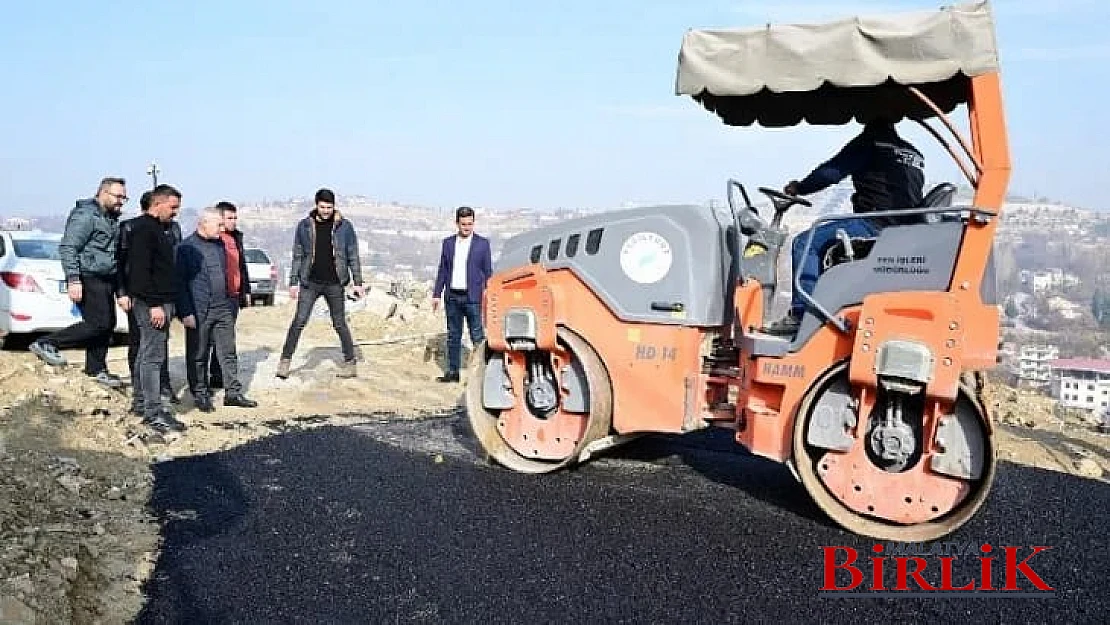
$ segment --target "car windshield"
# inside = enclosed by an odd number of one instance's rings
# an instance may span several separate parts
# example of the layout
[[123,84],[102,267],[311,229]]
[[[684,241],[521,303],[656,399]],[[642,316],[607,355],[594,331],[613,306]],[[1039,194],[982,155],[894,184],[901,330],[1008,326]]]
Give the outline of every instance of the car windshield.
[[256,263],[269,264],[270,260],[263,250],[257,249],[245,249],[244,254],[247,263]]
[[15,239],[13,242],[13,248],[16,256],[27,259],[46,260],[61,260],[58,253],[59,241],[53,240],[27,239]]

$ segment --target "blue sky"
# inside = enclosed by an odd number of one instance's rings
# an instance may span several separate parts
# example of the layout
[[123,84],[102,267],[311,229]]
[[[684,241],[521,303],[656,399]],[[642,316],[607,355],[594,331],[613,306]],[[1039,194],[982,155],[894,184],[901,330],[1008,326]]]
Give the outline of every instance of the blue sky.
[[[0,101],[0,213],[63,213],[105,174],[123,175],[131,181],[132,197],[148,184],[146,165],[156,158],[164,180],[181,187],[189,207],[217,201],[310,195],[320,185],[390,201],[440,206],[464,204],[494,207],[616,206],[622,203],[722,200],[728,176],[739,177],[750,186],[778,186],[802,176],[852,135],[855,127],[802,127],[779,130],[727,128],[691,100],[673,95],[677,50],[687,28],[756,26],[769,21],[812,21],[870,11],[936,8],[941,0],[762,2],[738,0],[563,0],[559,2],[319,0],[312,2],[238,0],[165,3],[130,1],[9,2],[0,26],[0,76],[6,96]],[[1094,208],[1110,208],[1102,187],[1107,156],[1095,138],[1110,136],[1105,108],[1110,4],[1099,0],[994,0],[1014,167],[1011,191],[1044,195]],[[919,128],[910,125],[904,133],[925,150],[930,179],[963,182],[946,153]]]

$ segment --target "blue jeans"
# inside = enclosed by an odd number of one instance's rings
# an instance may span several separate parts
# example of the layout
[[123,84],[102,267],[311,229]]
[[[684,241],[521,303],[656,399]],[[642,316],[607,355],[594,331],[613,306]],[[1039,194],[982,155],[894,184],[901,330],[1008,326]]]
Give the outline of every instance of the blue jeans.
[[460,371],[462,325],[465,319],[471,341],[475,346],[484,339],[484,332],[481,315],[480,304],[467,302],[466,293],[456,293],[447,289],[444,300],[448,334],[447,341],[448,371],[453,373]]
[[792,255],[791,302],[790,313],[798,319],[805,313],[806,304],[793,282],[793,273],[801,267],[800,284],[805,293],[812,295],[819,275],[821,258],[826,247],[836,240],[836,231],[841,228],[851,237],[875,237],[880,230],[865,218],[848,219],[821,223],[815,227],[813,237],[807,256],[802,260],[802,254],[809,236],[809,230],[802,231],[794,238],[791,249]]

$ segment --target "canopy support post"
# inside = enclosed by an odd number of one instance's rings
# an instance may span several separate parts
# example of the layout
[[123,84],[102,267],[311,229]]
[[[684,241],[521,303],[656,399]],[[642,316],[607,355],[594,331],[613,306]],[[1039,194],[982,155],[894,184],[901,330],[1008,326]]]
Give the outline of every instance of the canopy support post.
[[964,162],[955,152],[949,143],[940,135],[938,131],[924,121],[919,119],[914,119],[914,121],[927,130],[938,142],[942,144],[959,167],[969,183],[973,188],[977,186],[977,179],[971,172]]
[[931,109],[946,126],[962,147],[969,158],[975,166],[977,174],[981,175],[983,170],[982,165],[968,145],[966,141],[963,137],[951,122],[946,114],[929,98],[917,87],[912,85],[907,87],[909,91],[916,96]]

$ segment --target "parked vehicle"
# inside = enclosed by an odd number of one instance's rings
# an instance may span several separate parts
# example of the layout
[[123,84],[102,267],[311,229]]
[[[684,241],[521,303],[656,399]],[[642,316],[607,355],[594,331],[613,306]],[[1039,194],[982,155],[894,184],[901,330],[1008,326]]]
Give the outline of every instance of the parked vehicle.
[[274,304],[275,290],[277,282],[277,268],[264,249],[253,247],[244,248],[244,254],[247,265],[248,277],[251,288],[251,306],[258,302],[262,302],[270,307]]
[[[66,281],[58,253],[58,245],[62,235],[38,230],[0,230],[0,336],[5,342],[12,337],[55,331],[69,326],[80,320],[80,313],[76,305],[68,298]],[[117,306],[116,334],[126,334],[128,330],[126,313]]]

